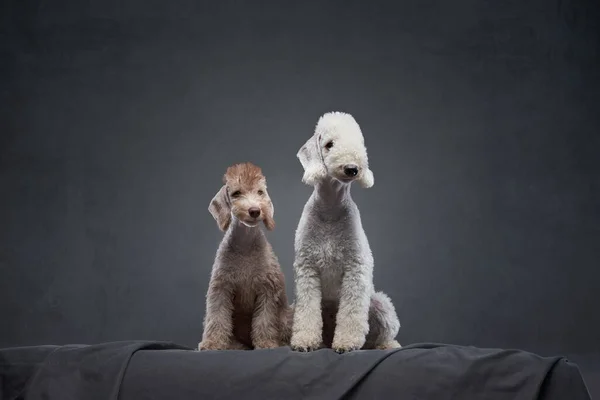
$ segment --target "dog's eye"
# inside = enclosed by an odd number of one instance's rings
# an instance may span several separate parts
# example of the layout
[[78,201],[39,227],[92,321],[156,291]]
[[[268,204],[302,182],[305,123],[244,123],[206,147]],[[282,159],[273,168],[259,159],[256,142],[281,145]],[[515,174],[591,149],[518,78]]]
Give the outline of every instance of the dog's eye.
[[263,190],[258,190],[258,192],[257,193],[262,196],[264,194]]
[[330,149],[332,148],[334,144],[333,141],[328,141],[330,142],[326,143],[325,148],[329,150]]
[[231,197],[239,197],[241,194],[242,193],[238,190],[234,192],[231,195]]

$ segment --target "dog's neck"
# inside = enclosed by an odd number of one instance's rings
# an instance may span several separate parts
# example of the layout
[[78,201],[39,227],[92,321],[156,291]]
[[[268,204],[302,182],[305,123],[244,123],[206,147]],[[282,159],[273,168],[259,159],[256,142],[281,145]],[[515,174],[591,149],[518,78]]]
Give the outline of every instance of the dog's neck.
[[351,187],[351,183],[343,183],[334,178],[327,177],[327,178],[317,183],[314,188],[313,195],[316,204],[324,208],[331,208],[342,207],[353,201],[352,200],[350,192]]
[[260,245],[265,240],[264,234],[259,226],[249,227],[243,224],[239,219],[232,215],[232,220],[223,240],[232,248],[237,249],[248,249],[246,248]]

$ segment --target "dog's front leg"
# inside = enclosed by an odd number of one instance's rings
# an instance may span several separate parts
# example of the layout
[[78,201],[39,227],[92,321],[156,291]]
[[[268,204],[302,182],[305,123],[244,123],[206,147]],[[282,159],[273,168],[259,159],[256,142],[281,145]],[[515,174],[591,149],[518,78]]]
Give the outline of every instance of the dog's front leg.
[[233,287],[227,282],[216,277],[210,281],[207,297],[207,302],[203,336],[202,341],[198,346],[198,350],[223,350],[228,349],[231,340],[233,327],[232,317],[233,311],[233,304],[232,300],[233,294]]
[[280,346],[281,334],[279,315],[279,308],[282,306],[278,304],[281,298],[281,288],[284,284],[283,275],[279,276],[274,274],[270,274],[262,285],[259,285],[252,322],[252,340],[253,344],[256,349],[267,348],[275,348]]
[[299,351],[310,351],[318,349],[322,346],[322,338],[323,322],[321,310],[321,285],[319,272],[307,262],[295,264],[296,303],[295,306],[291,344],[292,349]]
[[369,268],[364,265],[351,265],[345,271],[341,287],[339,307],[336,319],[336,327],[332,344],[332,347],[335,351],[340,353],[359,349],[364,345],[369,328],[368,321],[368,316],[370,301],[370,288],[372,279],[369,273]]

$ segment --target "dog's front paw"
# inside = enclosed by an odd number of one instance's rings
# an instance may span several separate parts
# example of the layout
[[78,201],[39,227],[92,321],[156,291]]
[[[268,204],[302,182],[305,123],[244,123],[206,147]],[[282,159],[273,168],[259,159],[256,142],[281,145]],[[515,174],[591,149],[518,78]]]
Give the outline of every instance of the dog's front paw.
[[365,342],[365,336],[361,335],[345,336],[336,334],[332,343],[332,349],[338,353],[343,353],[361,349]]
[[291,340],[290,347],[295,351],[308,352],[320,349],[322,346],[322,337],[319,332],[315,333],[299,332],[293,335]]
[[210,350],[226,350],[229,348],[229,344],[224,342],[220,342],[209,340],[203,340],[203,341],[199,343],[198,348],[199,351]]

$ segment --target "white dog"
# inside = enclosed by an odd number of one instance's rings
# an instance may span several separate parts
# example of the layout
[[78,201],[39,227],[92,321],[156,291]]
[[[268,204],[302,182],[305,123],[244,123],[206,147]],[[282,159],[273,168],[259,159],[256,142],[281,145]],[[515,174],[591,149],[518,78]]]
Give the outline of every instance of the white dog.
[[360,127],[351,115],[339,112],[324,114],[319,120],[313,136],[302,146],[297,155],[304,169],[303,182],[314,186],[314,191],[305,206],[296,232],[294,269],[295,273],[296,302],[291,345],[294,350],[307,351],[329,346],[340,353],[359,349],[386,349],[401,347],[395,338],[401,326],[390,298],[381,292],[375,292],[372,280],[374,261],[367,238],[362,226],[358,207],[349,194],[351,183],[356,180],[365,188],[373,186],[374,176],[368,165],[367,153]]

